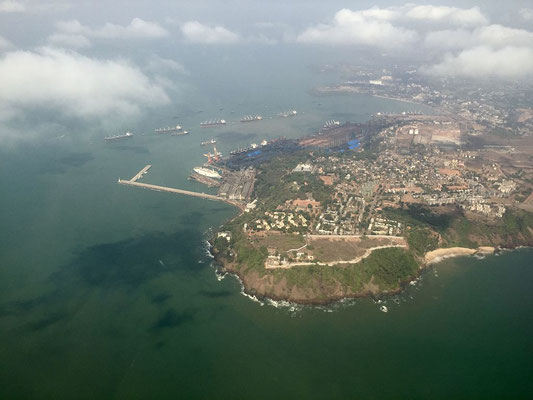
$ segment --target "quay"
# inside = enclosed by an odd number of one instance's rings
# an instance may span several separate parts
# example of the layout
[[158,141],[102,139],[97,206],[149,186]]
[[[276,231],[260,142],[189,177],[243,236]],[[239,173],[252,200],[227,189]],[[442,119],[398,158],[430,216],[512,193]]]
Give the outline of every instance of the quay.
[[150,163],[149,165],[147,165],[129,181],[131,182],[135,182],[143,177],[148,171],[151,167]]
[[241,202],[215,195],[205,193],[201,192],[196,192],[180,189],[169,187],[138,182],[136,181],[139,179],[151,168],[151,165],[147,165],[132,178],[133,179],[128,180],[118,179],[118,184],[129,186],[133,186],[156,191],[173,193],[211,200],[218,201],[222,201],[237,207],[243,210],[245,206]]
[[147,189],[156,191],[167,192],[186,195],[208,199],[213,200],[222,201],[227,200],[215,195],[190,191],[168,187],[144,183],[137,182],[130,180],[125,180],[119,179],[118,182],[119,184],[140,187]]

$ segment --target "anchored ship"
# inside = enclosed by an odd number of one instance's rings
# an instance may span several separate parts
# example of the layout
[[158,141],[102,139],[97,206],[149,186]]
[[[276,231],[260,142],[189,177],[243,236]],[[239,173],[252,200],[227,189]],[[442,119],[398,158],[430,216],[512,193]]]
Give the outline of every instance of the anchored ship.
[[260,115],[246,115],[239,121],[242,122],[247,122],[260,121],[264,118]]
[[290,110],[292,111],[283,112],[279,114],[278,115],[285,118],[288,117],[292,117],[297,115],[297,111],[295,110]]
[[193,171],[200,175],[210,178],[215,179],[220,179],[222,178],[220,174],[216,171],[210,168],[200,167],[197,167],[193,168]]
[[105,140],[108,141],[118,140],[121,139],[130,138],[134,135],[130,132],[125,132],[124,134],[112,136],[105,137]]
[[222,119],[218,119],[220,120],[210,120],[200,123],[200,127],[209,127],[225,125],[226,123],[226,121]]
[[176,136],[189,134],[189,131],[183,130],[184,131],[179,131],[171,133],[171,136]]
[[210,140],[202,142],[201,145],[203,146],[212,145],[210,144],[215,144],[218,142],[214,139],[210,139]]
[[251,144],[250,147],[237,149],[230,152],[230,155],[236,155],[249,152],[250,151],[255,150],[259,148],[261,146],[266,146],[269,144],[275,142],[273,141],[269,142],[265,140],[264,139],[261,143],[261,145],[259,146],[258,144],[254,143]]
[[340,122],[335,120],[328,120],[330,121],[326,121],[326,122],[323,126],[323,128],[330,128],[335,127],[340,125]]
[[171,127],[159,128],[154,130],[155,133],[157,134],[166,133],[177,132],[182,130],[182,127],[178,125]]

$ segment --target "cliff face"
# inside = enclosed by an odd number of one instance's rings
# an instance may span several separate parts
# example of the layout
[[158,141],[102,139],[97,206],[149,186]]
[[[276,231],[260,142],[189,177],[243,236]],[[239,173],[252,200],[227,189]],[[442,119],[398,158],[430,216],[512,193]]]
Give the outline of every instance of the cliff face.
[[[341,268],[318,266],[310,265],[284,270],[271,271],[251,269],[237,263],[215,257],[223,271],[235,274],[240,278],[244,286],[246,293],[262,298],[269,298],[275,300],[283,300],[303,304],[325,304],[348,298],[387,295],[399,293],[408,282],[417,277],[426,266],[446,258],[479,254],[492,254],[497,250],[490,246],[483,246],[476,249],[463,248],[459,247],[437,249],[427,253],[425,259],[418,259],[416,266],[409,275],[405,275],[404,279],[399,278],[394,282],[384,282],[382,277],[374,275],[366,275],[368,279],[358,280],[358,277],[364,276],[353,271],[368,272],[369,266],[364,264],[364,259],[360,264]],[[340,271],[341,275],[337,275]]]
[[[403,285],[419,273],[418,265],[412,256],[403,249],[392,248],[370,256],[357,264],[337,267],[310,265],[277,270],[269,270],[249,267],[217,256],[217,262],[222,265],[222,270],[238,275],[243,283],[246,292],[260,297],[306,304],[323,304],[342,299],[375,295],[397,293]],[[393,259],[399,260],[400,266],[395,265]]]
[[[325,304],[346,298],[362,297],[381,294],[378,287],[369,282],[361,292],[354,292],[338,281],[325,285],[317,279],[312,280],[307,287],[301,287],[295,284],[289,284],[286,278],[282,278],[278,281],[271,275],[260,276],[260,274],[254,271],[247,273],[242,273],[236,270],[226,269],[226,271],[237,274],[243,283],[246,292],[254,295],[260,298],[270,298],[274,300],[284,300],[296,303],[305,304]],[[390,294],[392,292],[385,292]]]

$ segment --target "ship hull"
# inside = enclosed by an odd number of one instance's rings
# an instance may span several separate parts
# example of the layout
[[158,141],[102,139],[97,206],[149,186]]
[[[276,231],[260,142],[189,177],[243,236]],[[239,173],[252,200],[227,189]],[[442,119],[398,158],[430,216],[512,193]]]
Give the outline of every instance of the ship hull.
[[131,138],[134,136],[132,135],[123,135],[125,136],[109,137],[104,138],[105,141],[113,141],[125,139]]

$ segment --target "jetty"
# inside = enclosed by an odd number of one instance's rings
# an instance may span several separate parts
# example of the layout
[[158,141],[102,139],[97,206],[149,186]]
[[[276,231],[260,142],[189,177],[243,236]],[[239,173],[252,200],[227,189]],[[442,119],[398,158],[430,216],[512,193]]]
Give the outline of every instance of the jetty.
[[170,187],[139,182],[136,182],[146,174],[151,167],[151,165],[147,165],[142,169],[132,178],[130,180],[118,179],[118,184],[143,188],[145,189],[162,192],[166,192],[184,195],[216,201],[222,201],[244,210],[244,204],[238,201],[232,200],[216,195],[179,189]]
[[[129,182],[135,182],[143,177],[148,171],[151,167],[151,165],[146,165],[142,170],[137,173],[134,177],[129,180]],[[120,179],[119,180],[120,182]]]

